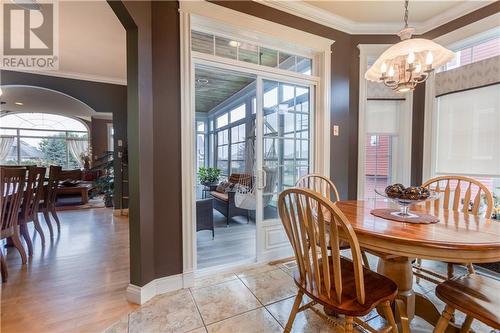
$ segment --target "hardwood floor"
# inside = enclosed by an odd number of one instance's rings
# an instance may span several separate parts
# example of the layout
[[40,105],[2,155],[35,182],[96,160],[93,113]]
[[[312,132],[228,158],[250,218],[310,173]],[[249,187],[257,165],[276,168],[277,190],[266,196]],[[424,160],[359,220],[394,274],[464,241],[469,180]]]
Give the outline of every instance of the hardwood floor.
[[[100,332],[122,316],[137,307],[125,301],[125,289],[129,282],[129,244],[128,219],[121,217],[113,217],[111,208],[90,209],[58,212],[61,222],[61,230],[51,243],[44,220],[42,222],[46,237],[46,246],[42,248],[39,237],[34,236],[34,255],[29,260],[27,265],[21,265],[21,259],[18,253],[12,248],[5,249],[9,270],[9,280],[1,285],[1,333],[14,332]],[[31,224],[29,233],[33,236],[33,229]]]
[[229,227],[226,227],[226,220],[223,215],[214,210],[215,236],[213,240],[211,231],[201,231],[197,232],[197,268],[200,269],[233,263],[254,258],[256,249],[256,230],[255,223],[252,219],[248,224],[245,217],[235,217],[231,222]]

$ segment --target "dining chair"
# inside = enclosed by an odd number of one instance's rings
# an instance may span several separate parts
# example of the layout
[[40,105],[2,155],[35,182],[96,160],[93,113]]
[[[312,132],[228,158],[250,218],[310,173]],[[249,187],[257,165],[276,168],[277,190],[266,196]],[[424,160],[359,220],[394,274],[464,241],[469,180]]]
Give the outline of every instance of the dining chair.
[[[490,219],[493,206],[493,198],[491,193],[485,185],[478,181],[468,177],[451,175],[453,176],[441,176],[433,178],[423,183],[422,186],[438,193],[438,198],[433,202],[427,201],[425,204],[428,210],[433,206],[436,211],[441,209],[473,215],[483,215]],[[431,282],[440,283],[434,278],[436,277],[444,280],[453,277],[454,271],[454,267],[452,263],[447,263],[447,275],[446,277],[439,273],[422,267],[422,260],[418,257],[413,265],[415,272],[417,284],[421,277]],[[464,263],[469,273],[474,273],[474,268],[472,263]],[[481,210],[481,203],[484,202],[484,210]],[[422,272],[426,273],[431,276],[423,275]]]
[[[352,332],[354,322],[365,327],[370,326],[359,318],[367,314],[378,305],[382,308],[389,324],[388,328],[394,332],[398,331],[390,304],[395,299],[397,292],[397,285],[388,278],[363,267],[360,247],[355,232],[344,214],[328,199],[309,189],[292,188],[286,190],[281,193],[278,200],[279,214],[288,238],[293,248],[298,268],[293,275],[295,283],[299,289],[287,323],[284,331],[290,333],[297,313],[310,309],[333,326],[339,325],[320,311],[313,305],[319,304],[329,311],[345,315],[344,332]],[[352,261],[340,256],[340,232],[349,244],[352,255]],[[304,294],[313,300],[301,306]]]
[[43,167],[29,166],[26,184],[18,220],[21,235],[24,238],[28,248],[28,255],[33,256],[33,247],[31,239],[29,235],[28,227],[28,223],[33,222],[35,230],[40,235],[42,246],[45,244],[45,239],[43,231],[38,218],[38,209],[42,194],[46,168]]
[[53,238],[54,234],[49,214],[51,214],[55,220],[57,225],[58,231],[60,231],[60,222],[58,217],[56,211],[57,190],[59,186],[59,179],[62,168],[59,166],[55,166],[51,165],[49,168],[49,176],[47,184],[44,189],[44,193],[43,198],[40,203],[39,211],[43,213],[44,218],[49,229],[50,237]]
[[[294,187],[301,188],[307,188],[319,193],[324,197],[333,202],[340,200],[340,197],[337,189],[334,183],[328,178],[324,176],[317,174],[308,174],[299,178],[296,183]],[[362,249],[361,253],[363,262],[365,267],[370,268],[368,259],[365,252]],[[340,250],[349,249],[349,243],[344,241],[340,241]]]
[[500,317],[499,313],[500,305],[500,281],[475,274],[468,274],[466,275],[452,278],[443,282],[436,287],[436,296],[446,304],[445,308],[434,329],[434,333],[444,333],[455,310],[459,310],[467,315],[462,325],[460,332],[468,332],[474,319],[478,320],[493,328],[495,331],[500,329]]
[[[19,237],[18,218],[21,203],[25,184],[26,172],[26,168],[0,168],[0,192],[1,196],[0,211],[0,220],[1,224],[0,235],[0,240],[11,238],[14,246],[19,251],[24,265],[27,261],[26,253]],[[7,263],[3,255],[3,251],[0,248],[0,265],[2,281],[7,281],[8,275]]]

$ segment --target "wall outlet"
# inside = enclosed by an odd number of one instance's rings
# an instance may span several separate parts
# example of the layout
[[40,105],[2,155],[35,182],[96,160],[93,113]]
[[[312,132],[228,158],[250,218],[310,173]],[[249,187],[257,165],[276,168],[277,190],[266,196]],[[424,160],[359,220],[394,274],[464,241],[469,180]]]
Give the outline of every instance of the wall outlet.
[[334,125],[333,128],[333,135],[335,136],[339,136],[339,127],[338,125]]
[[117,140],[117,145],[120,147],[124,146],[123,145],[123,141],[120,139]]

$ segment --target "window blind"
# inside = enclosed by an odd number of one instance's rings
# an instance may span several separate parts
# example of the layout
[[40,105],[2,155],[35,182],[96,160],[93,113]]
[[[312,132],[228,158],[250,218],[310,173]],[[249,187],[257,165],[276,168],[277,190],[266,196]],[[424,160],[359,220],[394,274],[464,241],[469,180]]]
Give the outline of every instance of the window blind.
[[500,176],[500,84],[464,91],[442,96],[437,98],[436,161],[436,174],[456,174],[476,176]]
[[365,129],[367,134],[397,134],[399,130],[399,118],[401,105],[401,101],[397,100],[367,100],[366,111]]

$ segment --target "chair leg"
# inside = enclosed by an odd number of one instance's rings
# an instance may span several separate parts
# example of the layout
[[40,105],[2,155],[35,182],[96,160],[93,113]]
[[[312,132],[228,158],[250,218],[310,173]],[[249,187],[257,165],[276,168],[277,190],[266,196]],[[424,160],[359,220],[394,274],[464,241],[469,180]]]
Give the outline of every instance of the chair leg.
[[54,236],[54,234],[50,218],[49,214],[47,209],[44,209],[43,212],[44,219],[49,229],[49,233],[51,238],[55,237]]
[[370,269],[370,267],[369,263],[368,258],[365,251],[361,251],[362,259],[363,263],[365,267],[365,268]]
[[441,333],[445,332],[446,329],[455,309],[452,307],[448,305],[446,305],[446,306],[432,333]]
[[303,296],[303,292],[299,291],[296,297],[287,323],[284,330],[285,333],[289,333],[290,332],[297,313],[298,313],[299,308],[302,301]]
[[400,323],[401,323],[401,329],[402,333],[410,333],[410,328],[409,321],[406,309],[406,305],[404,304],[403,300],[399,299],[396,299],[395,302],[396,307]]
[[382,306],[386,319],[391,327],[392,332],[394,333],[398,333],[398,330],[394,317],[390,303],[390,301],[387,301],[383,303]]
[[33,254],[33,247],[31,239],[29,233],[28,228],[26,223],[23,223],[19,225],[20,231],[21,236],[23,237],[27,245],[28,251],[28,255],[31,257]]
[[475,272],[475,270],[472,263],[467,263],[466,266],[469,274],[474,274]]
[[2,251],[0,248],[0,269],[2,282],[7,282],[8,274],[8,270],[6,261]]
[[45,238],[43,230],[41,226],[40,221],[38,217],[38,213],[35,213],[33,220],[35,229],[38,233],[40,235],[42,247],[43,246],[45,245]]
[[[422,259],[418,258],[416,258],[415,264],[417,267],[421,267],[422,263]],[[416,282],[417,284],[420,283],[420,277],[417,276],[416,278]]]
[[461,328],[460,333],[468,333],[470,329],[472,322],[475,319],[472,316],[468,315],[467,314],[466,318],[463,323]]
[[57,226],[58,232],[60,232],[60,221],[56,212],[55,206],[52,206],[50,210],[52,215],[54,218],[56,222]]
[[345,333],[352,333],[353,331],[353,317],[346,316],[348,317],[345,318],[345,327],[344,329]]
[[22,260],[22,264],[26,264],[27,262],[27,256],[25,250],[23,246],[19,235],[19,231],[16,231],[11,237],[12,240],[15,248],[16,248],[21,256]]

